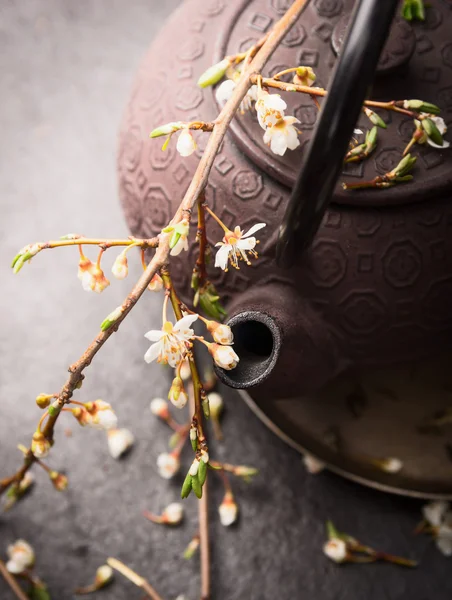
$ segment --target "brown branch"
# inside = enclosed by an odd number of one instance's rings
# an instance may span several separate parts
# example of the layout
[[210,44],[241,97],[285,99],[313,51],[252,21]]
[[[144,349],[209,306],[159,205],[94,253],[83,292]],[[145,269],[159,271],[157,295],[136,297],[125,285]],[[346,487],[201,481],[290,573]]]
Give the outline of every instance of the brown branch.
[[112,557],[107,558],[108,565],[116,570],[120,573],[130,581],[145,591],[149,597],[153,600],[162,600],[162,598],[151,585],[148,581],[139,575],[129,567],[117,559]]
[[6,567],[5,563],[0,559],[0,572],[6,582],[12,591],[19,600],[29,600],[27,596],[19,585],[14,577],[9,572]]
[[199,242],[199,254],[196,263],[196,267],[199,278],[199,286],[201,289],[207,281],[206,262],[207,237],[206,233],[205,214],[204,201],[206,200],[203,193],[198,199],[197,208],[198,206],[198,226],[197,235]]
[[[309,95],[312,97],[324,97],[328,95],[328,91],[323,88],[317,87],[311,87],[293,83],[289,83],[272,78],[262,78],[257,74],[253,74],[250,78],[251,84],[257,84],[260,79],[262,87],[268,87],[290,92],[304,93]],[[419,116],[417,112],[405,109],[401,105],[404,101],[397,101],[393,100],[389,101],[381,101],[365,100],[363,104],[369,107],[385,109],[391,111],[396,112],[415,118]]]
[[129,246],[134,245],[145,249],[150,248],[154,248],[158,246],[158,239],[157,237],[145,239],[130,237],[126,239],[86,238],[81,237],[72,239],[51,240],[45,243],[41,244],[41,249],[50,249],[60,247],[80,245],[95,245],[99,246],[104,250],[105,250],[111,247],[120,246]]
[[[187,214],[191,214],[192,209],[205,188],[217,153],[229,126],[252,83],[253,76],[258,75],[282,40],[301,14],[308,0],[295,0],[289,9],[275,25],[254,58],[244,69],[231,97],[226,103],[215,122],[204,152],[188,189],[171,222],[172,226],[181,221]],[[123,304],[123,313],[114,326],[99,334],[79,359],[69,368],[70,376],[57,397],[60,408],[72,397],[73,392],[83,379],[83,372],[103,345],[116,330],[144,292],[155,274],[159,270],[168,262],[170,233],[161,233],[155,254],[138,282]],[[12,478],[13,482],[19,483],[35,458],[29,450],[23,466]],[[53,440],[53,429],[59,414],[49,418],[42,432],[49,441]],[[0,484],[0,491],[4,491],[5,485],[3,480]],[[79,245],[81,240],[75,240]]]
[[210,600],[210,555],[209,532],[208,509],[208,477],[203,486],[203,494],[198,503],[199,533],[200,537],[200,552],[201,574],[201,593],[200,600]]

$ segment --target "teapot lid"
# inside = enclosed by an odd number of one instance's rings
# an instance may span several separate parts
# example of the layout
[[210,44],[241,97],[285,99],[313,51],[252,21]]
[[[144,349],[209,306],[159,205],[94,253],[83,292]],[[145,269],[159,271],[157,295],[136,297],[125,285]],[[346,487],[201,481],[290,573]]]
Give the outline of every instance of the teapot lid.
[[[447,125],[452,124],[450,114],[452,110],[452,44],[449,33],[452,4],[451,0],[432,0],[426,11],[426,21],[412,24],[397,16],[379,62],[378,71],[370,97],[375,100],[420,99],[438,105]],[[326,88],[346,31],[350,15],[354,4],[353,0],[315,0],[308,4],[301,17],[286,36],[266,67],[265,74],[271,76],[287,68],[300,65],[312,67],[317,75],[316,86]],[[318,110],[312,99],[306,94],[282,92],[287,105],[286,114],[294,115],[300,122],[300,147],[287,153],[282,157],[273,154],[263,141],[263,133],[254,111],[238,114],[231,124],[231,133],[236,143],[247,157],[280,183],[292,187],[299,171],[302,153],[313,133]],[[377,206],[415,202],[450,193],[452,186],[452,155],[449,150],[416,144],[411,153],[418,157],[412,182],[381,190],[370,189],[346,191],[338,183],[332,201],[340,204]],[[354,182],[370,180],[391,170],[401,161],[403,151],[410,140],[415,128],[412,118],[390,111],[377,109],[389,128],[379,129],[377,147],[371,156],[363,162],[345,164],[341,181]],[[242,0],[219,42],[217,58],[247,49],[261,37],[291,4],[291,0]],[[363,113],[356,126],[365,133],[372,125]]]

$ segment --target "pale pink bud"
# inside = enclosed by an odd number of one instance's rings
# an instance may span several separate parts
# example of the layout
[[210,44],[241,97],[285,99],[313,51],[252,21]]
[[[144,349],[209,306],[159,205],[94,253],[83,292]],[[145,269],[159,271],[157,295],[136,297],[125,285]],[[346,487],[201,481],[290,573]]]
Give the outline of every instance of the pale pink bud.
[[121,280],[127,277],[128,273],[128,263],[126,253],[126,251],[122,251],[117,257],[112,267],[112,273],[114,277]]

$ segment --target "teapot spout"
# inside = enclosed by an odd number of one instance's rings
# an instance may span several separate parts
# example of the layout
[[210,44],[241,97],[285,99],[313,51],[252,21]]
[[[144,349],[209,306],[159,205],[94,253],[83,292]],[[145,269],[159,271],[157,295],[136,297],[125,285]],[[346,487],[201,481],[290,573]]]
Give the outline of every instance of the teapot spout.
[[229,311],[230,317],[227,324],[231,327],[234,337],[234,349],[240,360],[235,369],[227,370],[216,367],[217,376],[224,384],[237,389],[245,389],[257,386],[256,394],[260,400],[297,397],[316,392],[348,366],[348,361],[344,360],[344,353],[338,348],[338,344],[322,315],[312,307],[310,303],[298,295],[291,287],[278,283],[255,288],[245,292],[235,300]]

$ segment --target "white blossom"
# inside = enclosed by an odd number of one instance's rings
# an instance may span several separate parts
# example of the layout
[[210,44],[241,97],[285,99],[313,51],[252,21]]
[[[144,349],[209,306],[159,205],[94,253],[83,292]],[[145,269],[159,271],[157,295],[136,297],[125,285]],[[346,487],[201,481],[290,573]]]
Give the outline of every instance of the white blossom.
[[18,539],[14,544],[8,546],[7,551],[9,559],[6,565],[7,570],[13,574],[20,574],[25,570],[33,566],[35,558],[35,555],[32,546],[22,539]]
[[236,367],[239,361],[239,358],[232,348],[231,346],[225,346],[213,343],[208,345],[208,349],[214,360],[217,365],[221,368],[226,370],[230,370]]
[[247,232],[243,233],[238,225],[233,231],[228,230],[225,234],[222,242],[219,242],[215,245],[220,247],[215,258],[215,267],[219,267],[226,271],[228,266],[228,261],[230,261],[233,267],[238,269],[239,260],[244,260],[247,265],[251,264],[247,255],[249,253],[256,258],[257,254],[254,249],[257,243],[257,239],[252,235],[267,225],[264,223],[259,223],[252,226]]
[[128,263],[126,254],[125,250],[119,254],[116,259],[112,267],[112,273],[114,277],[120,280],[126,278],[128,274]]
[[448,557],[452,556],[452,527],[446,524],[443,524],[438,527],[435,537],[435,540],[437,547],[443,555]]
[[157,466],[160,476],[165,479],[170,479],[178,472],[180,467],[179,455],[174,453],[161,453],[157,458]]
[[134,444],[135,438],[132,432],[127,429],[124,428],[120,429],[112,429],[108,430],[107,434],[107,438],[109,451],[112,457],[116,459],[120,458],[123,454],[129,450],[132,446]]
[[[236,82],[230,79],[229,79],[222,82],[215,92],[217,102],[222,106],[230,99],[234,91],[236,86]],[[240,110],[242,114],[244,113],[252,107],[252,103],[257,100],[257,85],[252,85],[243,99],[240,106]]]
[[346,543],[342,540],[337,538],[333,538],[326,542],[323,547],[323,551],[326,556],[332,560],[337,563],[342,563],[346,561],[348,555]]
[[191,155],[196,150],[197,146],[195,141],[189,129],[184,128],[180,133],[177,140],[176,148],[179,153],[182,157],[187,157]]
[[279,94],[271,94],[261,89],[258,93],[257,99],[255,107],[257,112],[258,120],[261,127],[265,129],[274,125],[284,117],[284,111],[287,107],[286,103]]
[[160,363],[169,365],[175,368],[185,356],[187,348],[186,343],[190,341],[194,336],[194,332],[190,327],[197,319],[199,315],[186,315],[174,325],[169,321],[165,321],[161,330],[151,330],[144,335],[149,341],[154,342],[144,356],[145,361],[149,363],[155,360]]
[[101,400],[95,400],[97,401],[87,403],[82,407],[78,406],[72,409],[72,412],[74,416],[82,426],[89,426],[98,429],[102,429],[107,430],[117,428],[117,417],[110,404]]
[[182,504],[174,502],[168,505],[164,510],[162,516],[164,522],[168,524],[172,524],[173,525],[178,524],[182,521],[183,517],[184,511]]
[[424,519],[431,525],[434,527],[440,526],[445,516],[449,509],[449,504],[447,501],[443,501],[433,501],[426,504],[422,507],[422,511]]
[[183,251],[188,251],[188,245],[189,223],[187,219],[184,219],[174,226],[173,235],[170,242],[170,249],[171,247],[170,255],[175,256],[179,255]]
[[271,126],[268,126],[263,137],[265,143],[270,146],[271,151],[275,154],[282,156],[284,155],[287,149],[293,150],[297,148],[300,144],[298,137],[298,132],[294,125],[295,123],[299,123],[300,121],[294,117],[288,116],[280,119]]

